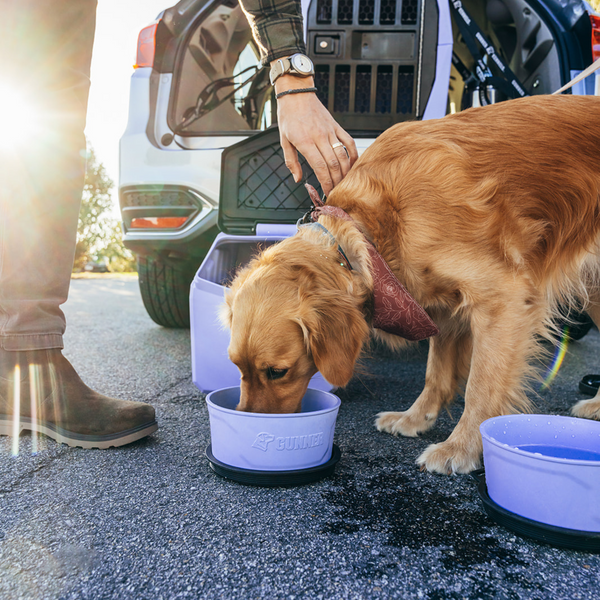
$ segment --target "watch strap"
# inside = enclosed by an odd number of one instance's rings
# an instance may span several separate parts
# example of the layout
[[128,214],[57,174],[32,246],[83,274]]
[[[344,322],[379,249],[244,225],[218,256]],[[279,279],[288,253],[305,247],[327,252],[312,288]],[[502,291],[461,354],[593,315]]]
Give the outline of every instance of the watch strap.
[[282,75],[289,71],[291,67],[291,61],[287,58],[279,58],[271,68],[270,73],[270,77],[271,85],[274,85],[277,79]]

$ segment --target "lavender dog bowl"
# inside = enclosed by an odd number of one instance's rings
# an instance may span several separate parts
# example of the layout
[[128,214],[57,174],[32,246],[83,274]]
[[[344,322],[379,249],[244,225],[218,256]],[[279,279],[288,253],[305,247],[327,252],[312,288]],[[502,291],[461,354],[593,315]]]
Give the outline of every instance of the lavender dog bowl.
[[483,443],[485,478],[490,499],[504,510],[534,522],[554,528],[592,534],[600,534],[600,422],[558,416],[536,415],[511,415],[489,419],[480,426]]
[[211,435],[211,444],[207,450],[207,455],[213,469],[219,474],[241,482],[259,485],[296,485],[319,479],[331,473],[340,456],[339,450],[333,443],[335,424],[340,404],[339,398],[331,393],[313,389],[308,389],[302,401],[301,412],[289,414],[269,414],[244,412],[235,410],[240,398],[240,387],[233,387],[212,391],[206,398],[209,415]]

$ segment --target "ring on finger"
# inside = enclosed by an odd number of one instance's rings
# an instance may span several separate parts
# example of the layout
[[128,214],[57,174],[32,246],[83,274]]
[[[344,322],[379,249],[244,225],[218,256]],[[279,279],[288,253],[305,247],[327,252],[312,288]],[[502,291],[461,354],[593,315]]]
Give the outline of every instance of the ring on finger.
[[333,144],[332,143],[332,147],[335,151],[336,148],[341,147],[343,148],[348,158],[350,158],[349,155],[348,151],[345,145],[339,141]]

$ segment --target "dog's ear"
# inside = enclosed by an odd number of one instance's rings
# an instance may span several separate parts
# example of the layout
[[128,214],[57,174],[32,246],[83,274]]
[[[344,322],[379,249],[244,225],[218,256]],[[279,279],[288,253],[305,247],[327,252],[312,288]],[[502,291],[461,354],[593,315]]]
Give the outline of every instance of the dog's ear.
[[370,333],[369,328],[362,314],[357,307],[332,300],[324,310],[318,310],[301,324],[306,343],[316,367],[327,381],[336,386],[342,387],[347,385],[353,375],[355,364]]

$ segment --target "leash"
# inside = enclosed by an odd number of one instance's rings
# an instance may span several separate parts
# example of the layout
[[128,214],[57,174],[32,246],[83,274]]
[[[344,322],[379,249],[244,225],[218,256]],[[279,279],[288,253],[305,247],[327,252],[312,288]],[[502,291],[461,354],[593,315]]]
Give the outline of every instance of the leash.
[[[483,107],[491,103],[487,93],[487,87],[491,86],[503,92],[508,96],[512,98],[529,96],[523,86],[504,60],[485,36],[482,31],[463,6],[461,0],[452,0],[450,4],[454,17],[455,22],[471,54],[476,62],[475,74],[471,73],[454,52],[451,60],[468,87],[473,88],[475,83],[479,83],[479,95],[480,103]],[[569,89],[596,71],[600,68],[600,59],[598,59],[560,89],[552,93],[552,95],[560,94]],[[485,52],[485,57],[492,61],[501,72],[503,77],[494,76],[479,49],[479,44]]]
[[599,58],[578,75],[574,78],[568,83],[558,90],[552,93],[552,95],[560,94],[565,91],[569,89],[599,69],[600,69],[600,58]]
[[[476,61],[475,76],[479,83],[479,99],[482,106],[492,104],[487,94],[487,87],[491,86],[501,91],[511,98],[524,97],[528,95],[521,83],[505,61],[496,51],[493,45],[485,36],[477,24],[464,8],[460,0],[451,0],[450,5],[454,15],[455,22],[471,54]],[[479,49],[479,45],[483,48],[485,57],[495,65],[502,74],[502,78],[494,75]],[[464,70],[460,68],[462,64],[453,52],[453,61],[459,72],[464,79]]]

